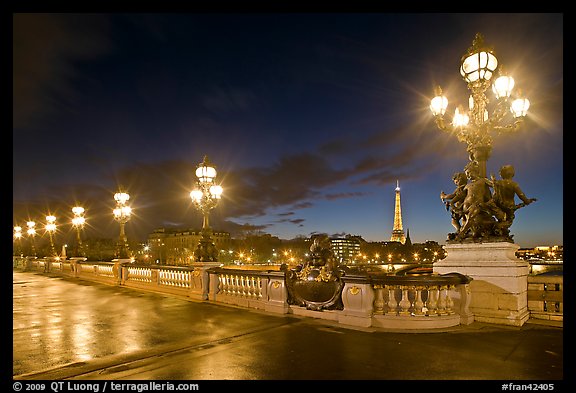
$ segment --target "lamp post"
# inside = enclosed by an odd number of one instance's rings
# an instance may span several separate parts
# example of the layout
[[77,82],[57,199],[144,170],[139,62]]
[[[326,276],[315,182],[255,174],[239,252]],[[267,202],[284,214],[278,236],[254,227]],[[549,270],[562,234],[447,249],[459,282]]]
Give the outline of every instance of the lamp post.
[[[439,129],[455,134],[460,142],[466,142],[470,160],[478,162],[480,169],[480,176],[486,177],[486,162],[490,158],[492,149],[492,132],[508,132],[518,130],[530,105],[529,100],[523,97],[520,91],[516,91],[516,98],[512,100],[512,92],[515,85],[514,79],[506,73],[498,61],[492,49],[486,46],[482,35],[477,33],[472,45],[462,57],[461,62],[460,72],[470,92],[467,112],[460,104],[456,109],[451,123],[447,123],[444,117],[448,104],[448,99],[443,95],[440,86],[436,87],[435,96],[431,101],[430,109],[435,117],[436,123]],[[491,87],[495,95],[496,101],[493,107],[489,108],[490,101],[485,92]]]
[[76,256],[80,257],[84,257],[85,255],[82,243],[81,235],[81,231],[85,223],[84,213],[85,209],[79,206],[76,206],[71,209],[74,215],[72,221],[72,225],[76,228],[77,234],[77,239]]
[[198,165],[196,171],[196,175],[198,178],[197,188],[190,192],[190,196],[195,206],[202,212],[203,218],[203,224],[201,234],[201,238],[195,253],[195,258],[197,262],[213,262],[217,261],[217,251],[212,241],[212,231],[209,224],[209,213],[217,204],[221,197],[223,190],[222,186],[214,184],[217,173],[216,169],[209,161],[207,156],[204,156],[203,162]]
[[14,254],[20,257],[22,253],[21,248],[22,228],[21,226],[14,226],[14,239],[16,243],[16,246]]
[[47,215],[46,218],[47,223],[45,227],[46,232],[48,232],[50,241],[50,254],[53,258],[58,256],[55,249],[54,244],[53,235],[56,230],[56,217],[52,215]]
[[119,239],[117,245],[117,255],[118,259],[125,259],[129,258],[129,247],[127,239],[125,232],[125,226],[126,222],[130,219],[131,213],[131,207],[126,204],[130,197],[129,194],[120,190],[119,192],[115,193],[114,198],[117,204],[115,209],[113,209],[113,213],[115,220],[119,222],[120,226],[120,232]]
[[36,225],[34,221],[28,221],[27,224],[27,233],[31,241],[31,255],[32,257],[36,257],[35,238],[36,233],[35,226]]
[[[508,229],[512,222],[513,215],[502,211],[500,205],[487,203],[492,197],[489,187],[494,188],[497,183],[493,177],[491,181],[486,178],[486,164],[491,155],[493,142],[492,133],[514,132],[519,129],[528,110],[530,103],[518,90],[513,97],[514,79],[506,73],[498,61],[492,49],[486,46],[482,35],[478,32],[471,46],[461,59],[460,72],[467,85],[470,95],[468,101],[468,111],[458,104],[451,122],[446,121],[445,115],[449,100],[444,96],[440,87],[436,87],[435,96],[431,101],[430,108],[439,129],[455,135],[460,142],[466,143],[470,162],[465,168],[468,184],[462,184],[462,188],[466,187],[470,190],[462,198],[456,197],[456,189],[453,195],[441,194],[442,200],[451,199],[459,202],[464,211],[460,213],[452,209],[453,219],[457,232],[449,235],[449,240],[461,241],[467,238],[499,237],[505,240],[510,240]],[[495,96],[495,101],[491,102],[486,93],[491,85]],[[515,209],[530,203],[526,200],[524,205],[517,205]],[[477,185],[474,190],[472,183]]]

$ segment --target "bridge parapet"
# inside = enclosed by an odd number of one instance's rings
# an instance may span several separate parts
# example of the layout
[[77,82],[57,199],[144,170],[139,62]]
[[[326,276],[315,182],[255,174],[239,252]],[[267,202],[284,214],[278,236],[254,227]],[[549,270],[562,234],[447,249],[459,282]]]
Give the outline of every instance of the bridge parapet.
[[[215,267],[204,269],[200,267],[177,267],[140,265],[118,261],[114,262],[93,262],[78,260],[64,260],[60,261],[32,258],[21,258],[14,262],[15,267],[31,271],[65,275],[112,285],[120,285],[136,289],[169,294],[196,300],[202,300],[284,314],[290,314],[330,320],[347,325],[406,330],[443,328],[472,323],[475,319],[469,308],[471,296],[470,285],[471,278],[459,273],[410,275],[403,276],[381,273],[348,274],[343,276],[342,309],[326,310],[313,310],[289,303],[285,272],[276,270],[249,270]],[[562,321],[562,278],[547,277],[541,278],[529,278],[529,305],[536,318]]]

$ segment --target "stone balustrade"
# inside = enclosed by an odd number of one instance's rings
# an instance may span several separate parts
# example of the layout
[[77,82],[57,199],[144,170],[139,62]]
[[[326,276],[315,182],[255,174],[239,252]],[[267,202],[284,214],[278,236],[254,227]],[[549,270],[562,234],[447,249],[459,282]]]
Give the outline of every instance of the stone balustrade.
[[284,277],[284,272],[270,270],[266,271],[250,270],[228,269],[219,267],[215,267],[208,270],[210,277],[210,282],[215,283],[210,289],[209,300],[221,303],[231,304],[244,307],[260,309],[267,311],[279,313],[289,313],[289,307],[287,301],[287,295]]
[[[139,265],[123,261],[107,262],[89,262],[81,260],[57,260],[30,258],[14,258],[14,267],[30,271],[58,274],[114,285],[119,285],[131,288],[175,295],[196,300],[203,300],[283,314],[291,314],[330,320],[347,325],[404,330],[422,330],[444,328],[472,323],[475,317],[470,311],[470,277],[458,273],[413,275],[400,276],[383,273],[344,274],[342,294],[343,309],[315,311],[289,304],[284,272],[275,270],[246,270],[217,267],[179,267]],[[534,276],[529,278],[528,303],[534,318],[554,320],[562,320],[563,311],[562,302],[563,280],[561,276]]]
[[528,307],[530,311],[530,317],[535,319],[553,321],[563,323],[563,276],[536,275],[528,277]]

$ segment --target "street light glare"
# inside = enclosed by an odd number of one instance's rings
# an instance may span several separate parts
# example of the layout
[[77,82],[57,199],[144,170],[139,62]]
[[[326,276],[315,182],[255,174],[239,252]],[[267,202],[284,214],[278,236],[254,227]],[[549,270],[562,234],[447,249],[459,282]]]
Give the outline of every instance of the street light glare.
[[453,126],[462,128],[467,126],[469,122],[469,116],[465,113],[461,107],[457,108],[456,107],[455,113],[453,119]]
[[210,187],[210,194],[214,197],[218,199],[220,199],[223,192],[223,188],[219,185],[214,185]]
[[216,169],[210,166],[202,165],[196,169],[196,175],[201,181],[205,181],[209,182],[216,177]]
[[85,222],[85,218],[83,217],[74,217],[72,220],[72,224],[75,226],[80,226],[84,224]]
[[439,95],[431,99],[431,103],[430,108],[434,116],[443,115],[444,115],[448,105],[448,100],[445,96]]
[[194,189],[194,190],[190,192],[190,196],[193,201],[198,202],[201,200],[202,196],[203,195],[201,190],[197,189]]
[[472,54],[463,61],[461,68],[461,74],[467,82],[471,83],[480,80],[490,80],[498,64],[496,57],[492,53],[482,52]]
[[510,96],[515,83],[514,79],[511,76],[503,75],[496,79],[493,85],[493,91],[498,99],[502,98],[506,98]]
[[130,199],[130,197],[128,193],[123,192],[119,192],[114,195],[114,199],[119,203],[123,205],[124,204]]
[[515,100],[514,100],[511,105],[511,109],[512,113],[515,118],[522,117],[526,116],[528,110],[530,106],[530,101],[526,98],[519,98]]

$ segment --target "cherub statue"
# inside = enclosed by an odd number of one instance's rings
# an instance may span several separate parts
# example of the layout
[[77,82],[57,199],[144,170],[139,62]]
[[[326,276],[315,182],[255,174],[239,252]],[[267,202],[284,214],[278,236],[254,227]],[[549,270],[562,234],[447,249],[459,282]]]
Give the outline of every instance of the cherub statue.
[[464,199],[466,195],[465,188],[468,179],[465,172],[456,172],[452,178],[456,186],[455,190],[451,194],[447,194],[442,191],[441,190],[440,197],[447,209],[451,212],[452,221],[451,222],[457,233],[460,231],[462,225],[461,220],[465,220],[465,217],[463,213],[462,206]]
[[465,217],[465,221],[456,237],[456,240],[462,240],[470,235],[468,232],[471,231],[471,237],[479,238],[492,232],[494,222],[496,221],[493,217],[493,209],[491,205],[492,195],[490,188],[491,183],[484,177],[480,176],[480,169],[475,161],[466,164],[465,171],[468,181],[464,189],[465,195],[462,204],[462,211]]
[[[490,175],[494,190],[493,198],[495,205],[503,211],[505,221],[509,227],[512,223],[515,217],[515,211],[520,208],[530,204],[538,199],[534,198],[528,198],[517,183],[512,179],[515,174],[515,168],[511,165],[503,165],[500,169],[499,173],[502,179],[498,180],[494,178],[494,175]],[[518,196],[523,203],[516,204],[515,197]]]

